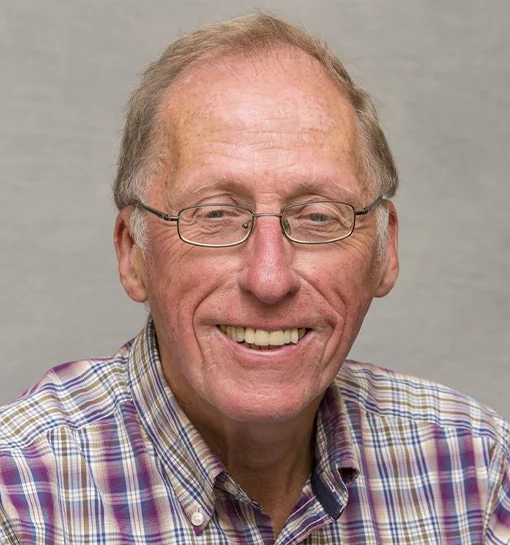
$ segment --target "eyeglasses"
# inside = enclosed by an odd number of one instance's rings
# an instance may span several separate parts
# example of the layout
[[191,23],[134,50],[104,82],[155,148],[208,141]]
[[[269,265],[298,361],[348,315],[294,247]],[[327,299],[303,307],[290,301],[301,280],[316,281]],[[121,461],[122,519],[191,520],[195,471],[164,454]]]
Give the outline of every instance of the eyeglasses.
[[183,242],[202,247],[229,247],[241,244],[247,240],[253,231],[256,217],[274,216],[279,218],[282,231],[286,238],[293,242],[301,244],[325,244],[340,241],[350,236],[354,230],[357,216],[366,215],[376,208],[384,198],[380,196],[368,206],[358,211],[352,205],[339,201],[320,200],[293,204],[284,208],[278,213],[255,213],[243,206],[215,203],[191,206],[184,208],[175,216],[171,216],[150,207],[139,201],[132,204],[167,222],[176,222],[178,235]]

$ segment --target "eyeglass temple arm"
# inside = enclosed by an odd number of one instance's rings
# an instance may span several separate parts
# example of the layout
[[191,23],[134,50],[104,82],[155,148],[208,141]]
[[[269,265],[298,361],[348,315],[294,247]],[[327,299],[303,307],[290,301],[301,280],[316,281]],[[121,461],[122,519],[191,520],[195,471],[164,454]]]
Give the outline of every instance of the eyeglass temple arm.
[[356,210],[355,212],[356,216],[361,215],[365,215],[369,213],[370,212],[385,199],[384,195],[381,195],[372,203],[366,207],[360,210]]
[[145,210],[166,221],[178,221],[178,216],[171,216],[167,215],[148,206],[141,202],[136,202],[135,205]]
[[[133,204],[145,210],[166,221],[172,222],[178,221],[178,216],[170,216],[152,208],[139,201]],[[356,216],[361,215],[365,215],[372,211],[377,205],[385,199],[383,195],[381,195],[372,203],[366,207],[362,209],[355,211]],[[267,216],[281,216],[281,214],[276,214],[262,213],[258,214],[252,213],[252,217]]]

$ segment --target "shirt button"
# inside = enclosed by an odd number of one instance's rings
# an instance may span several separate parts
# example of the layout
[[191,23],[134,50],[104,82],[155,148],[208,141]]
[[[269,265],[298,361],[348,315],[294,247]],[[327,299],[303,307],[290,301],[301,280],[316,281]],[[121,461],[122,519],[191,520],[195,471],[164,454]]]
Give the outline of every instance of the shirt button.
[[226,480],[224,485],[227,492],[234,496],[237,495],[238,491],[237,487],[232,481],[228,480]]
[[191,516],[191,523],[195,526],[201,526],[204,522],[205,519],[203,514],[199,511],[195,511]]

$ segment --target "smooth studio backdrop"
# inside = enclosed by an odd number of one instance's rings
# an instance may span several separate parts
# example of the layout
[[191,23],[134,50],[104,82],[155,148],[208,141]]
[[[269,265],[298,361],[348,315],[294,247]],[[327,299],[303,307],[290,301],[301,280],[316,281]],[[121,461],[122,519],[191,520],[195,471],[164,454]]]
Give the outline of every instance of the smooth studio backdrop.
[[374,95],[401,174],[401,189],[395,203],[400,215],[401,274],[395,290],[387,298],[375,301],[351,355],[356,358],[435,380],[470,394],[510,418],[510,219],[510,48],[508,36],[509,0],[279,0],[254,3],[243,0],[81,0],[0,0],[0,403],[8,402],[40,378],[47,368],[68,360],[109,355],[142,327],[146,310],[128,299],[118,281],[111,233],[116,213],[110,195],[125,104],[143,69],[178,35],[201,24],[263,8],[303,24],[326,40],[360,83]]

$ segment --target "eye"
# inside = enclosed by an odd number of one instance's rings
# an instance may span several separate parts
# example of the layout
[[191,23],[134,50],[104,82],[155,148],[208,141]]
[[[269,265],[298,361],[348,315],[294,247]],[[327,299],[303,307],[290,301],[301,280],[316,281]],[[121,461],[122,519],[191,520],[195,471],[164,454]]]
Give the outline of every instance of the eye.
[[187,216],[194,221],[198,222],[214,224],[220,223],[223,224],[230,224],[234,221],[243,220],[247,218],[245,211],[232,205],[224,204],[212,204],[210,205],[202,205],[188,209],[189,211]]
[[218,219],[222,218],[226,215],[227,211],[228,210],[222,209],[213,209],[215,210],[210,210],[205,213],[203,217],[210,219]]
[[315,212],[317,213],[312,213],[309,215],[309,219],[313,222],[325,222],[330,221],[331,217],[323,213],[319,213]]

